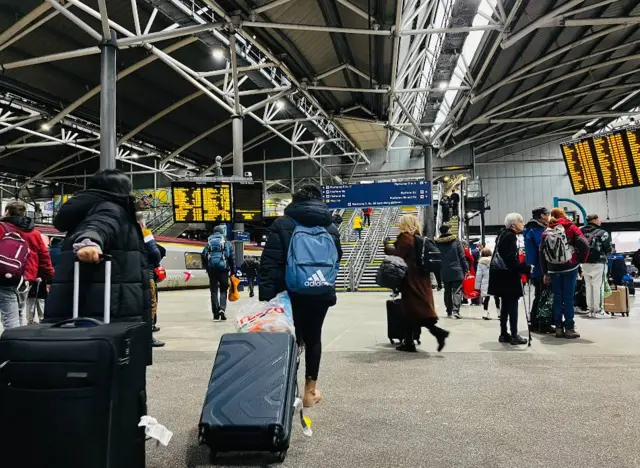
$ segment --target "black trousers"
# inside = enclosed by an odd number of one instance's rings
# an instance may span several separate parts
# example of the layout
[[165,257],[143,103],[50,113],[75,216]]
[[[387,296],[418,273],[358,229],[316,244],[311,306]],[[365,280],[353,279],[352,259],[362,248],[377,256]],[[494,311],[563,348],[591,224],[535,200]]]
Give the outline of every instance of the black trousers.
[[255,278],[249,277],[247,277],[247,279],[249,291],[250,296],[252,297],[254,296]]
[[507,322],[509,322],[512,337],[513,336],[518,335],[518,307],[519,297],[514,296],[500,297],[501,305],[500,323],[501,331],[501,335],[505,335],[508,333]]
[[299,346],[304,344],[305,348],[305,379],[310,380],[317,380],[319,372],[322,351],[321,336],[323,323],[327,313],[329,306],[322,302],[318,303],[306,298],[294,298],[292,300],[293,316],[296,335],[296,340]]
[[546,286],[544,283],[544,277],[540,277],[538,278],[530,278],[530,283],[534,288],[534,298],[531,307],[530,315],[531,325],[532,329],[538,329],[538,323],[537,312],[542,292],[545,290]]
[[[423,327],[427,328],[432,335],[437,338],[447,331],[437,326],[438,319],[425,319],[420,322],[419,325]],[[412,344],[414,339],[414,335],[418,329],[418,325],[414,322],[410,320],[407,320],[407,327],[405,337],[405,344]]]
[[207,271],[209,278],[209,286],[211,297],[212,312],[215,319],[218,319],[220,311],[226,311],[227,299],[227,295],[229,287],[229,271],[224,271],[209,270]]
[[370,226],[370,215],[368,214],[364,214],[364,218],[363,225],[366,224],[368,226]]
[[[483,306],[485,311],[489,310],[488,309],[489,304],[491,296],[484,296],[483,301]],[[496,296],[494,296],[494,301],[497,309],[500,310],[500,298]]]

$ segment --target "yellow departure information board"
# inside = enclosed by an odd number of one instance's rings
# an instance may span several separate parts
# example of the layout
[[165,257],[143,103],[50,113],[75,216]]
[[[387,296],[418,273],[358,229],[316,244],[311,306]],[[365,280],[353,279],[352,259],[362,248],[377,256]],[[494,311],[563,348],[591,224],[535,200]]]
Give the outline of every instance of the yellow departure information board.
[[231,199],[231,188],[230,184],[214,184],[208,185],[202,187],[202,192],[203,222],[232,222]]
[[251,184],[240,184],[236,183],[233,187],[234,195],[234,222],[257,222],[262,221],[263,203],[263,187],[261,183]]
[[620,131],[598,135],[578,141],[570,142],[561,145],[562,151],[574,194],[621,189],[640,185],[640,129],[627,129]]
[[202,222],[203,218],[202,199],[202,195],[201,188],[194,184],[172,184],[173,208],[175,222]]

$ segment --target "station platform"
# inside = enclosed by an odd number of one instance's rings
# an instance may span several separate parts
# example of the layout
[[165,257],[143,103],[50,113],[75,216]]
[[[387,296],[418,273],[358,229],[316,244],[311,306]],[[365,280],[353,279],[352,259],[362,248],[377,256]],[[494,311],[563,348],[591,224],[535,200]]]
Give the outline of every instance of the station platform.
[[[338,305],[330,310],[323,331],[323,355],[318,386],[325,400],[305,413],[313,419],[313,438],[307,438],[295,422],[291,447],[283,466],[300,468],[447,467],[472,468],[485,467],[640,467],[640,445],[636,444],[640,426],[640,399],[637,389],[640,378],[640,301],[633,306],[630,316],[610,319],[588,319],[577,315],[577,327],[583,338],[573,341],[535,334],[532,347],[498,344],[498,320],[483,321],[481,307],[463,306],[461,320],[443,319],[438,324],[452,332],[443,353],[437,353],[435,340],[424,330],[418,354],[398,353],[386,337],[385,293],[339,294]],[[148,372],[149,413],[175,433],[167,448],[149,443],[147,468],[210,467],[207,448],[197,446],[197,425],[219,337],[234,330],[232,321],[212,322],[208,290],[160,292],[158,338],[166,342],[166,347],[154,351],[154,364]],[[272,460],[262,455],[241,456],[220,454],[216,466],[264,466]],[[439,313],[444,314],[442,292],[434,297]],[[521,303],[520,327],[525,337],[526,324]],[[249,298],[230,305],[229,316]]]

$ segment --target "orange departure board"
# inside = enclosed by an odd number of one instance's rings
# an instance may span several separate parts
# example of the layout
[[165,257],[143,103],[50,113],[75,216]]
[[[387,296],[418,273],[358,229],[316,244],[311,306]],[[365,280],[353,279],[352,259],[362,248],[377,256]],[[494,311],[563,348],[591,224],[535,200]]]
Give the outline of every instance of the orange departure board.
[[201,188],[195,184],[172,184],[173,210],[175,222],[203,222],[202,194]]
[[627,188],[640,185],[640,129],[628,129],[620,131],[597,135],[577,141],[569,142],[561,145],[562,151],[574,194],[578,194]]
[[204,217],[204,222],[232,222],[231,197],[231,185],[222,183],[220,184],[208,184],[202,187],[202,201]]

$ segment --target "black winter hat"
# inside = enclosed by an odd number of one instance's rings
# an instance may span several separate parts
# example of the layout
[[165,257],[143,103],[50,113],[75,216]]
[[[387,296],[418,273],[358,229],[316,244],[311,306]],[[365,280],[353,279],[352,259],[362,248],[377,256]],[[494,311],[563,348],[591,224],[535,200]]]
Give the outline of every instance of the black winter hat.
[[446,224],[442,224],[439,229],[440,234],[443,235],[449,232],[450,230],[450,225]]

